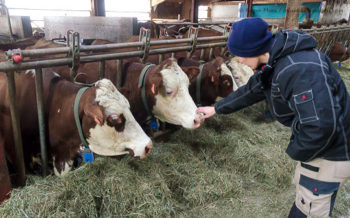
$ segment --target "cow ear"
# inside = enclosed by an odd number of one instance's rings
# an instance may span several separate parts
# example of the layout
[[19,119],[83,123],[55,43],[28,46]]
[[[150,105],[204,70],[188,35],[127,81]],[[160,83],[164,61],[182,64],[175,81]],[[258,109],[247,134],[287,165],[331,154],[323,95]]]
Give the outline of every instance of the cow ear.
[[104,118],[102,106],[97,105],[97,103],[93,103],[95,104],[88,104],[84,109],[84,114],[89,117],[93,119],[95,123],[101,126],[104,124]]
[[186,74],[190,81],[194,80],[198,75],[199,73],[199,67],[196,67],[192,66],[190,67],[184,67],[182,68],[183,70]]

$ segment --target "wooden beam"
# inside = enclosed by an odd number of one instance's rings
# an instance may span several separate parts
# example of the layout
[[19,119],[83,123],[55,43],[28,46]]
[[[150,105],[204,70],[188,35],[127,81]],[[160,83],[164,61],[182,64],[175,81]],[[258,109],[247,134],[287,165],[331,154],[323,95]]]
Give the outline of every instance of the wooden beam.
[[284,24],[284,28],[287,29],[293,29],[298,28],[299,15],[301,3],[301,0],[288,0],[287,3],[285,20]]

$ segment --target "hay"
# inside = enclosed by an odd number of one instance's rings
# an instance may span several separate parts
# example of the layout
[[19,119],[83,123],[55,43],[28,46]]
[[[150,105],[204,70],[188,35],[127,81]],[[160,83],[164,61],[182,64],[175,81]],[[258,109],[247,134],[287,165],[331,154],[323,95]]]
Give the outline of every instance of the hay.
[[[294,187],[291,183],[294,167],[294,162],[284,153],[290,137],[290,130],[277,123],[265,118],[263,114],[264,104],[258,104],[240,112],[225,116],[217,116],[206,121],[205,126],[195,131],[180,130],[172,135],[168,142],[157,142],[150,157],[144,160],[135,160],[129,157],[118,158],[102,157],[97,157],[93,164],[83,166],[61,178],[52,176],[43,179],[36,176],[29,176],[26,187],[13,190],[11,198],[0,206],[0,217],[99,217],[170,217],[286,217],[294,200]],[[337,200],[334,211],[335,217],[350,216],[349,201],[350,183],[342,191]],[[341,72],[348,86],[350,85],[350,72],[342,68]]]

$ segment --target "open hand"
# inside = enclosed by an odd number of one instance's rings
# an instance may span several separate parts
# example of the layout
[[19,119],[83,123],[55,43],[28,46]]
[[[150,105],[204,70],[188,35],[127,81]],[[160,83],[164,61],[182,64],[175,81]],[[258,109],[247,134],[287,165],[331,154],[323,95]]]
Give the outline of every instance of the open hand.
[[203,121],[208,118],[213,117],[211,116],[215,115],[216,111],[215,113],[215,108],[212,106],[208,106],[204,107],[201,107],[197,108],[196,113],[198,114],[202,114],[200,113],[204,114],[204,115],[200,117],[201,121]]

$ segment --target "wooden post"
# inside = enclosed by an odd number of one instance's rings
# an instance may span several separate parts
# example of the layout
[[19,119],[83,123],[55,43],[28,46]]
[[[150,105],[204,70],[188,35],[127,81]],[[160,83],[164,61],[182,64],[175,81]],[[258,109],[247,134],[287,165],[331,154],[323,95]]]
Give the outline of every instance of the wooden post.
[[150,0],[150,15],[149,15],[151,22],[153,18],[153,13],[154,13],[152,5],[152,0]]
[[301,4],[301,0],[288,0],[287,3],[286,11],[286,15],[284,24],[284,28],[287,29],[293,29],[298,28],[299,19],[299,15]]
[[252,6],[253,0],[246,0],[246,4],[248,4],[248,10],[247,17],[251,17],[252,10]]
[[192,0],[191,9],[191,21],[193,24],[195,15],[194,12],[195,4],[195,0]]
[[105,0],[91,0],[91,11],[90,15],[93,16],[106,16],[105,9]]

